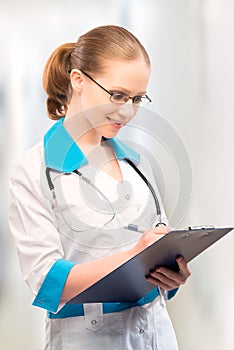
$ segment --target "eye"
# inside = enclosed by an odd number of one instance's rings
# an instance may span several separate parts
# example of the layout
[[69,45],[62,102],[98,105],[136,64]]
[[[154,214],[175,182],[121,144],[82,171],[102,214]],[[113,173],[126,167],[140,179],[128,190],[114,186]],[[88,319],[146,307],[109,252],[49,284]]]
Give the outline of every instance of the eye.
[[112,92],[111,95],[111,100],[116,103],[123,103],[128,102],[126,101],[130,98],[128,96],[122,93],[118,92]]
[[133,99],[133,103],[136,104],[141,104],[143,102],[144,98],[144,96],[135,96]]

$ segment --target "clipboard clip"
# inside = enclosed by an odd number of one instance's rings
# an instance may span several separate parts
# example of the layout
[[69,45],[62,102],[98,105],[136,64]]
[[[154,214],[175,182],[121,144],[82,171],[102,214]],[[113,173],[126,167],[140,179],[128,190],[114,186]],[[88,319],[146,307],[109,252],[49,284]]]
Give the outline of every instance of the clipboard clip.
[[200,226],[188,226],[188,230],[190,231],[197,230],[211,230],[215,229],[215,226],[211,225],[202,225]]

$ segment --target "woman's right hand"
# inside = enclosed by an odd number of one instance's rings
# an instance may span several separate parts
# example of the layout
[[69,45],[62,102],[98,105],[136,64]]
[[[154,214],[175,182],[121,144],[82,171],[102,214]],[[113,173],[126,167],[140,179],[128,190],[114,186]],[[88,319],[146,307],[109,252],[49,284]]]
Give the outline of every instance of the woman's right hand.
[[143,235],[136,245],[131,249],[130,250],[131,257],[136,255],[151,245],[155,242],[160,238],[170,231],[169,226],[167,226],[161,225],[161,226],[154,228],[150,228],[149,230],[145,231]]

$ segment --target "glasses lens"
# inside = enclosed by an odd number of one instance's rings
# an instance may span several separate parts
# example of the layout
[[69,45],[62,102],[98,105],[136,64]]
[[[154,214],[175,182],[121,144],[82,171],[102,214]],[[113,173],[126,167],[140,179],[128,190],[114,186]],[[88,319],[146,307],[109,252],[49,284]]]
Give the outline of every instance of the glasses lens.
[[148,105],[151,101],[148,97],[149,96],[144,95],[146,96],[135,96],[133,99],[133,104],[137,106],[141,106],[140,107]]
[[123,104],[127,102],[129,98],[128,96],[117,92],[113,92],[111,95],[111,98],[110,98],[112,102],[119,104]]
[[148,105],[151,101],[151,100],[147,95],[141,96],[136,96],[132,98],[127,95],[117,92],[113,92],[111,95],[110,100],[115,103],[119,104],[123,104],[127,102],[129,99],[130,97],[132,100],[132,104],[133,102],[134,106],[139,107]]

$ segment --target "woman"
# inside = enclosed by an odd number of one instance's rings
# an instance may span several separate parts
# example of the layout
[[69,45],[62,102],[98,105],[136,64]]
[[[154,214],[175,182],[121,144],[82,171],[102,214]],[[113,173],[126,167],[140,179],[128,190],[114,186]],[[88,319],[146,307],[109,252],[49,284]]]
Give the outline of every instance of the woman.
[[[40,143],[27,152],[14,166],[11,177],[10,227],[16,242],[23,276],[35,296],[33,304],[47,310],[45,349],[166,349],[177,349],[176,339],[163,299],[172,297],[180,285],[184,283],[191,273],[183,258],[178,258],[179,273],[161,267],[152,272],[148,281],[156,286],[152,291],[136,303],[109,303],[69,304],[68,301],[138,253],[168,231],[162,224],[155,227],[158,221],[166,221],[164,210],[158,218],[151,191],[134,167],[142,171],[157,191],[148,161],[116,138],[118,133],[135,115],[142,104],[151,101],[146,92],[150,74],[150,58],[141,43],[126,29],[116,26],[102,26],[89,31],[78,39],[77,43],[64,44],[55,50],[49,58],[44,71],[43,86],[48,96],[47,109],[49,117],[57,121],[44,137],[44,144]],[[129,228],[142,226],[148,229],[143,236],[140,232],[125,229],[126,223]]]

